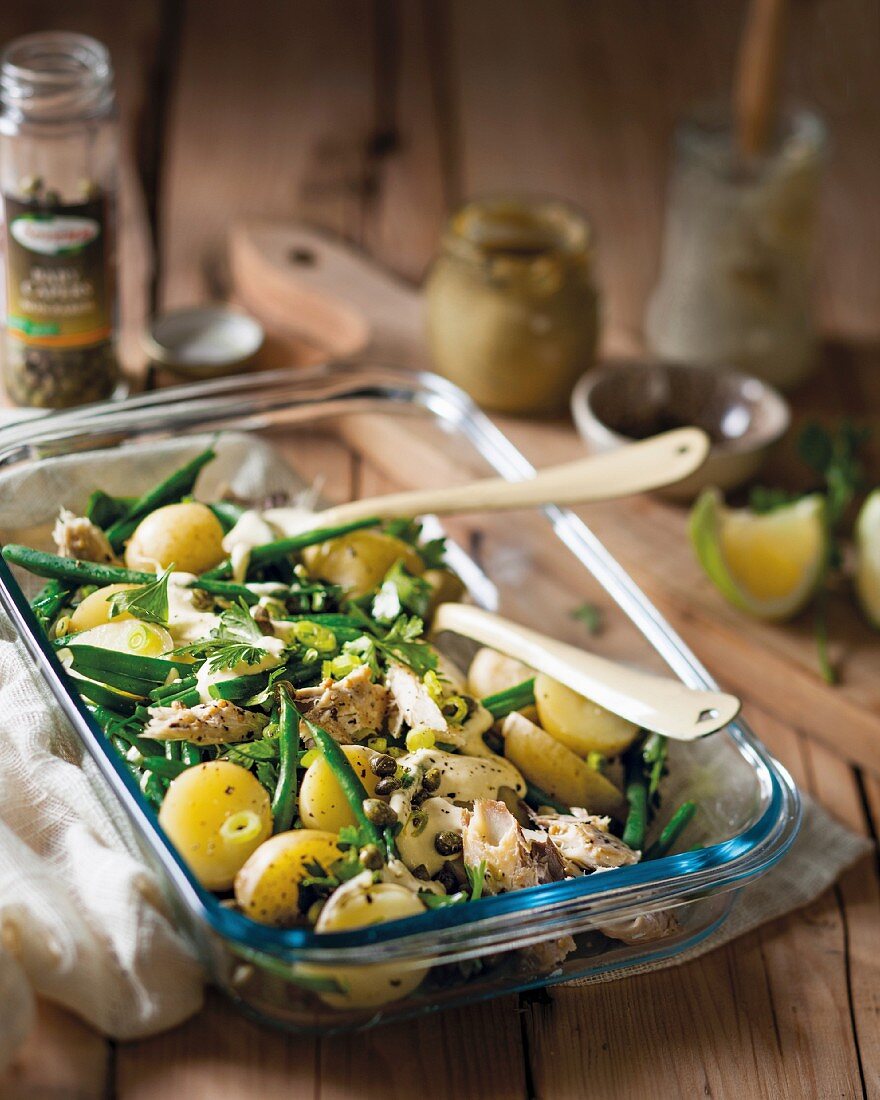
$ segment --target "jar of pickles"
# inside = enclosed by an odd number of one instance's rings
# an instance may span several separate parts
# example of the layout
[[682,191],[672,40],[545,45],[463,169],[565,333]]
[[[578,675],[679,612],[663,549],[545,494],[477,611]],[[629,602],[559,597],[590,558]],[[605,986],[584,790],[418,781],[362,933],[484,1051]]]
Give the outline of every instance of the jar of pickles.
[[428,338],[437,371],[464,388],[482,407],[517,414],[551,413],[563,410],[577,378],[594,363],[598,332],[598,297],[593,278],[593,239],[588,221],[575,209],[562,201],[495,198],[471,202],[454,214],[445,230],[440,253],[429,273],[426,286]]
[[28,35],[11,42],[0,59],[0,202],[2,206],[3,298],[2,375],[7,393],[17,404],[44,407],[67,407],[110,397],[120,381],[115,348],[116,308],[115,221],[116,169],[118,156],[113,73],[108,51],[94,39],[67,31]]

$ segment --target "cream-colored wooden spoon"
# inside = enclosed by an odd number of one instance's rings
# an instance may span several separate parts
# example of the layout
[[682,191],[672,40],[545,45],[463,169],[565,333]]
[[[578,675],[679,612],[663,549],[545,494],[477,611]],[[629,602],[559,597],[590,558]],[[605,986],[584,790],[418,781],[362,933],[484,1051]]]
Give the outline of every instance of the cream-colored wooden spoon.
[[673,679],[640,672],[563,643],[474,606],[456,603],[439,605],[433,620],[433,632],[452,631],[518,659],[532,668],[550,676],[616,714],[644,728],[681,741],[692,741],[720,730],[735,718],[741,707],[740,699],[727,693],[693,689]]
[[484,511],[499,511],[550,504],[573,505],[621,497],[669,485],[690,475],[706,458],[710,444],[707,434],[694,426],[667,432],[608,453],[596,455],[541,470],[526,480],[510,481],[500,478],[483,479],[462,485],[433,489],[405,491],[335,506],[320,513],[322,526],[375,516],[385,518]]

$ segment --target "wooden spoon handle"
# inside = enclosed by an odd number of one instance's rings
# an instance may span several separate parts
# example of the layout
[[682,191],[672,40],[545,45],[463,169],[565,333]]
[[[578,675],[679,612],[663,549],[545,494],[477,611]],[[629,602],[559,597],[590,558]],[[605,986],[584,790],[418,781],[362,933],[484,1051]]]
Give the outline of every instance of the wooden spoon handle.
[[391,517],[503,510],[533,507],[546,504],[573,505],[625,496],[669,485],[690,475],[704,461],[709,449],[709,439],[701,429],[683,427],[616,450],[541,470],[527,480],[512,482],[499,478],[479,480],[463,485],[435,489],[406,491],[336,506],[322,513],[322,522],[339,522],[372,516]]
[[464,604],[447,603],[439,606],[434,616],[433,629],[436,633],[448,630],[462,635],[516,658],[537,671],[545,673],[612,712],[644,728],[681,741],[691,741],[720,730],[735,718],[741,707],[740,699],[726,693],[693,689],[676,680],[637,671],[558,641],[479,608]]
[[755,157],[763,153],[769,144],[777,108],[779,78],[784,50],[787,0],[751,0],[743,33],[738,61],[734,96],[737,133],[740,149],[746,157]]

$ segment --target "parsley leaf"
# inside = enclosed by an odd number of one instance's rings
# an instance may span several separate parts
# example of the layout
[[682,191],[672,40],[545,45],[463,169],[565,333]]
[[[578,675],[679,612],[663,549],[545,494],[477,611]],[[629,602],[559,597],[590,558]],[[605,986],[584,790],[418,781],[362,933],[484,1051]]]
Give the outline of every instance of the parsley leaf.
[[596,635],[600,633],[603,627],[603,613],[601,609],[593,603],[585,602],[571,612],[571,617],[581,622],[585,627],[590,635]]
[[476,866],[465,864],[464,867],[470,887],[470,901],[478,901],[482,895],[487,867],[486,860],[482,860]]
[[431,587],[423,578],[412,575],[405,568],[402,560],[398,560],[387,572],[381,586],[373,599],[371,610],[372,616],[378,623],[389,624],[393,622],[402,614],[407,612],[423,617],[427,612],[431,597]]
[[215,671],[230,669],[241,663],[251,665],[259,663],[266,654],[265,640],[257,624],[250,615],[247,605],[243,601],[223,611],[219,618],[218,625],[212,629],[208,638],[174,650],[175,655],[184,654],[207,657],[210,670]]
[[114,618],[128,612],[138,619],[166,626],[168,622],[169,609],[168,594],[168,580],[174,567],[172,564],[152,583],[115,593],[110,600],[110,619]]
[[750,490],[749,501],[749,506],[751,510],[759,514],[765,514],[795,502],[800,498],[800,494],[790,493],[785,490],[763,486],[755,486]]
[[403,614],[392,625],[383,638],[375,638],[374,643],[376,648],[386,657],[406,665],[420,676],[436,668],[438,663],[437,655],[429,645],[418,640],[424,633],[424,624],[422,619],[417,616],[407,617]]

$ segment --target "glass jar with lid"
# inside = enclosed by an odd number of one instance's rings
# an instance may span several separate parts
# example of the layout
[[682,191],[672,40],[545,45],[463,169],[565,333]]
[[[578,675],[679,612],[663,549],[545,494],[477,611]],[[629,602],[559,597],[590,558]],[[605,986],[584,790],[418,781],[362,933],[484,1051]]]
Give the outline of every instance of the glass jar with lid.
[[769,148],[762,155],[746,159],[738,149],[728,111],[703,107],[684,120],[676,133],[675,154],[668,199],[661,273],[647,310],[646,332],[650,348],[660,356],[681,362],[738,368],[786,390],[806,379],[817,361],[811,294],[820,179],[825,157],[825,129],[817,117],[804,110],[781,116]]
[[115,344],[117,313],[115,221],[118,138],[112,65],[106,48],[90,37],[68,32],[46,32],[13,40],[0,57],[0,194],[2,205],[3,297],[2,376],[8,396],[18,404],[45,407],[66,407],[106,398],[116,390],[120,378]]
[[426,284],[428,339],[437,371],[463,387],[482,407],[514,414],[551,413],[564,409],[577,378],[594,363],[598,331],[598,296],[593,277],[593,236],[588,222],[574,207],[557,200],[494,198],[469,202],[450,219]]

